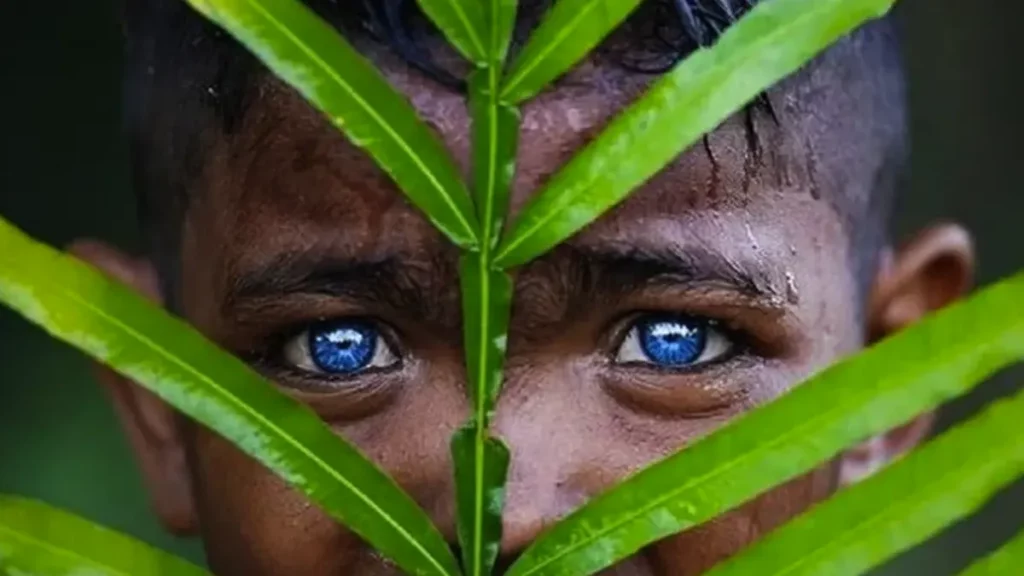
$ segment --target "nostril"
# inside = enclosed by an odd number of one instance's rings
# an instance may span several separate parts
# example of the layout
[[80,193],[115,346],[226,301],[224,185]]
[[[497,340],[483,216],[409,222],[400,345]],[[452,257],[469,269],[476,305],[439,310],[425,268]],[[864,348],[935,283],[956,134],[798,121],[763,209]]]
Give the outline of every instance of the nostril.
[[498,576],[503,576],[521,555],[522,551],[518,551],[511,554],[502,554],[497,560],[495,567],[494,574]]

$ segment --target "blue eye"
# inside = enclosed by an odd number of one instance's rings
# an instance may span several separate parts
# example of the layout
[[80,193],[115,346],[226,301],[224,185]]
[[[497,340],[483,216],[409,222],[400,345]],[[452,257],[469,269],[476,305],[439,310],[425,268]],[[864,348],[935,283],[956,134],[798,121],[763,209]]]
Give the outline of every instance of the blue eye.
[[377,327],[368,322],[353,320],[338,320],[317,325],[305,331],[286,345],[284,353],[285,359],[294,365],[309,372],[340,375],[352,375],[373,367],[386,367],[396,363],[397,359]]
[[712,322],[677,314],[651,314],[638,319],[630,329],[616,355],[617,363],[627,363],[648,364],[660,367],[675,368],[691,366],[712,361],[729,353],[733,346],[727,337],[714,327]]

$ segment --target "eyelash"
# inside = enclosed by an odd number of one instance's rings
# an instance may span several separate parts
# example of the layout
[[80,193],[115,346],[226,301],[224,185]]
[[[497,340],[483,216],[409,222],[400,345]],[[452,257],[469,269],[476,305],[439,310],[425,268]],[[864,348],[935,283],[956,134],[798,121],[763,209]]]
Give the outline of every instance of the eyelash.
[[[272,339],[271,343],[262,351],[249,354],[249,361],[260,371],[272,378],[287,383],[296,388],[316,392],[327,392],[334,391],[342,384],[376,379],[402,369],[404,365],[405,355],[393,328],[384,322],[372,318],[348,316],[299,324],[285,330]],[[316,327],[327,323],[347,320],[361,321],[370,324],[380,332],[380,337],[389,348],[397,360],[394,365],[383,367],[372,367],[350,374],[317,372],[297,366],[286,358],[286,349],[292,341],[303,336]]]
[[[333,319],[300,324],[275,339],[265,353],[249,357],[253,365],[271,377],[290,384],[296,388],[322,392],[335,390],[342,384],[354,382],[366,382],[372,386],[371,380],[377,380],[402,369],[407,355],[395,330],[389,325],[377,319],[361,317],[340,317]],[[701,373],[720,369],[735,360],[749,356],[752,349],[750,336],[727,318],[713,319],[698,315],[685,315],[678,311],[660,310],[646,310],[632,313],[613,322],[609,328],[605,355],[612,367],[623,370],[642,371],[652,374],[680,375]],[[397,359],[396,365],[384,367],[372,367],[352,374],[318,373],[297,366],[286,358],[285,352],[287,344],[325,322],[337,322],[346,320],[359,320],[373,325],[380,333],[381,337]],[[731,343],[729,351],[717,358],[704,362],[680,366],[662,366],[652,363],[617,363],[614,355],[623,345],[640,320],[651,315],[669,315],[686,316],[709,324]]]
[[[687,314],[674,310],[647,310],[636,312],[632,312],[614,322],[607,355],[611,360],[610,365],[616,369],[637,370],[662,374],[696,374],[720,368],[733,361],[750,355],[753,349],[751,336],[725,319],[719,319],[693,314]],[[627,342],[634,331],[638,330],[640,321],[650,316],[672,316],[683,317],[703,323],[717,332],[731,344],[730,349],[719,357],[706,361],[680,366],[663,366],[652,363],[630,362],[620,362],[615,359],[616,354]]]

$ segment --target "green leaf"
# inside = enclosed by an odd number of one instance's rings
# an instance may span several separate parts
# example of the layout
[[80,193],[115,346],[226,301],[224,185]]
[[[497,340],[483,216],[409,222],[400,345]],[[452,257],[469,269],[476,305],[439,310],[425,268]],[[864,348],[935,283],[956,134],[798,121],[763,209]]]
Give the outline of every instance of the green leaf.
[[604,132],[556,174],[523,210],[499,248],[495,264],[503,269],[523,264],[549,250],[598,218],[747,102],[795,70],[836,39],[867,20],[885,13],[895,0],[769,0],[758,5],[723,35],[714,47],[696,52],[655,84],[645,96],[610,123]]
[[34,576],[64,576],[68,575],[97,576],[209,576],[205,570],[150,546],[75,516],[40,503],[20,498],[0,495],[0,574],[24,574]]
[[706,522],[769,489],[810,470],[852,444],[895,427],[953,397],[964,393],[985,377],[1024,356],[1024,314],[1007,314],[1024,300],[1024,272],[984,290],[966,302],[955,305],[830,368],[771,403],[754,410],[692,446],[644,470],[581,508],[533,543],[510,570],[506,576],[588,574],[618,561],[653,541]]
[[505,485],[510,457],[508,448],[499,440],[488,436],[487,430],[472,422],[458,431],[451,441],[457,486],[458,525],[459,539],[462,546],[464,572],[469,576],[486,576],[491,574],[499,552],[502,529],[502,513],[505,496]]
[[464,569],[470,576],[482,576],[488,574],[496,556],[501,536],[501,510],[509,452],[500,442],[488,436],[488,427],[502,380],[513,285],[508,273],[487,268],[485,258],[488,253],[486,249],[479,254],[464,254],[460,264],[468,385],[474,408],[471,423],[453,439],[452,448],[456,472],[459,538],[464,554]]
[[560,0],[547,14],[522,51],[516,58],[503,84],[501,95],[503,102],[519,103],[533,97],[551,82],[566,72],[587,55],[604,38],[612,31],[640,4],[642,0]]
[[507,273],[483,267],[476,254],[466,254],[460,260],[464,324],[464,339],[469,386],[476,420],[487,427],[501,385],[503,366],[507,345],[507,336],[513,287],[512,279]]
[[1003,576],[1024,573],[1024,531],[998,550],[968,567],[960,576]]
[[751,574],[762,576],[854,576],[862,574],[898,553],[919,543],[976,510],[997,491],[1024,474],[1024,427],[1019,426],[1024,414],[1024,393],[1014,399],[995,403],[981,415],[945,434],[881,473],[846,490],[763,539],[741,555],[710,571],[708,576],[745,576]]
[[491,416],[502,381],[512,294],[512,279],[506,274],[491,267],[492,249],[496,246],[508,207],[510,189],[515,170],[516,150],[520,117],[517,110],[498,101],[499,80],[514,25],[516,0],[485,0],[488,54],[485,64],[470,76],[469,103],[472,118],[474,195],[481,232],[482,249],[478,253],[465,255],[460,266],[468,388],[473,404],[473,413],[469,423],[452,440],[458,511],[458,534],[463,553],[463,568],[470,576],[484,576],[491,573],[500,546],[503,497],[509,457],[507,447],[489,435]]
[[187,0],[193,7],[224,28],[252,51],[276,74],[298,90],[357,145],[365,149],[439,229],[456,244],[464,248],[475,248],[478,242],[477,226],[468,192],[450,155],[438,138],[419,118],[410,103],[389,84],[381,74],[332,28],[297,0]]
[[492,68],[478,70],[472,75],[470,83],[470,108],[473,119],[473,163],[474,187],[478,219],[482,227],[481,242],[487,244],[488,248],[493,248],[499,239],[502,225],[508,209],[509,194],[515,171],[516,154],[520,116],[517,109],[497,103],[489,84]]
[[[473,160],[473,178],[478,220],[481,225],[481,241],[489,249],[495,247],[508,207],[509,191],[514,177],[520,115],[517,109],[499,102],[498,95],[501,74],[515,22],[517,0],[486,0],[484,4],[488,20],[487,37],[488,47],[487,62],[469,77],[469,105],[472,118]],[[490,254],[484,254],[484,267],[490,267]]]
[[310,410],[272,386],[241,361],[217,348],[189,325],[170,316],[129,289],[109,279],[83,263],[35,242],[0,218],[0,301],[51,333],[144,386],[175,408],[216,432],[268,467],[407,571],[423,575],[455,575],[458,569],[445,541],[422,510],[388,476],[318,419]]
[[515,26],[518,4],[518,0],[487,0],[486,4],[489,21],[489,48],[488,53],[490,66],[495,72],[493,83],[494,93],[496,93]]
[[417,0],[422,10],[460,53],[472,62],[483,65],[487,60],[489,51],[485,42],[488,35],[488,26],[484,3],[478,0],[469,1],[461,0]]

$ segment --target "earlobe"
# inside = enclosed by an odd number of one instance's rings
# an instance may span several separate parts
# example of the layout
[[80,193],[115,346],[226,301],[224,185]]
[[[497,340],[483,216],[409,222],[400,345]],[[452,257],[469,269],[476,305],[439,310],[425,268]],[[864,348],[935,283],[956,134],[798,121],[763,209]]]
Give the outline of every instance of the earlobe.
[[[137,460],[151,497],[154,508],[167,528],[174,533],[184,535],[194,533],[197,527],[186,452],[177,416],[173,409],[147,390],[103,365],[97,364],[95,370],[97,378],[109,394]],[[157,303],[161,303],[156,272],[148,261],[137,259],[103,243],[86,240],[75,242],[69,249],[70,253]]]

